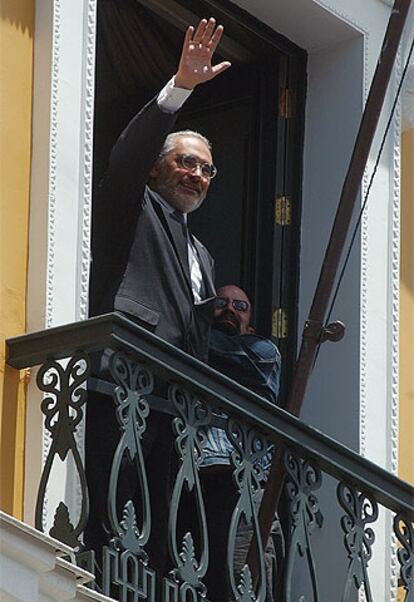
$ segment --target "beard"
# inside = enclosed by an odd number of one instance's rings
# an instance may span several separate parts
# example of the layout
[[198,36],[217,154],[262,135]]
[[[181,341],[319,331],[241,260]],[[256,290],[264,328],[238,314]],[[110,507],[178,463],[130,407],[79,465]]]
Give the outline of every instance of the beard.
[[185,185],[181,182],[172,184],[167,181],[158,180],[155,190],[173,207],[181,212],[186,214],[194,211],[200,207],[206,196],[206,191],[199,191],[195,188],[191,187],[186,190]]
[[228,335],[233,336],[241,334],[241,330],[240,323],[237,317],[232,314],[225,313],[217,318],[215,318],[213,324],[213,328],[221,331]]

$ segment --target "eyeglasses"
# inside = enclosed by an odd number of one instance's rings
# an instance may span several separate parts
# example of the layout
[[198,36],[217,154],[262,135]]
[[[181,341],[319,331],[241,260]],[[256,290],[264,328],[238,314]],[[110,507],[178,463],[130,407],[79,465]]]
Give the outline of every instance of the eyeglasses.
[[199,166],[203,177],[210,180],[214,178],[217,174],[217,169],[215,165],[207,162],[202,162],[197,159],[194,155],[188,154],[177,155],[178,162],[186,169],[192,172],[196,171]]
[[[232,307],[237,311],[243,312],[247,312],[249,308],[249,304],[247,301],[238,299],[233,299],[231,302]],[[220,296],[215,298],[215,309],[223,309],[230,303],[230,298]]]

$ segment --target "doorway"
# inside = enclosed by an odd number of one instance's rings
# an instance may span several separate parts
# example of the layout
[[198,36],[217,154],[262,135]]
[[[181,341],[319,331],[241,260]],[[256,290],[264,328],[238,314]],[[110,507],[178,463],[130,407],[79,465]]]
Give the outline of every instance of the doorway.
[[[237,284],[248,292],[254,307],[254,324],[258,333],[274,339],[282,353],[283,365],[281,400],[283,404],[296,351],[296,338],[301,176],[305,90],[306,53],[288,40],[230,2],[201,0],[99,0],[96,75],[94,170],[94,185],[98,184],[105,170],[111,148],[119,134],[137,110],[157,93],[175,71],[186,25],[197,22],[200,17],[213,15],[225,28],[225,35],[216,54],[216,60],[230,60],[233,67],[223,75],[196,90],[185,105],[178,120],[177,129],[196,129],[212,141],[214,160],[220,173],[212,184],[206,203],[190,218],[192,231],[208,247],[216,262],[216,285]],[[100,233],[93,231],[93,246]]]

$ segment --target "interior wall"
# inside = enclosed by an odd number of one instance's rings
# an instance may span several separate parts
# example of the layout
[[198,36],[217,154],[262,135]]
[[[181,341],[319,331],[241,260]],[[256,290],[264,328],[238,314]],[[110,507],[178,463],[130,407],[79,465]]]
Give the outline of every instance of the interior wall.
[[33,38],[34,20],[34,0],[2,0],[0,11],[0,98],[1,114],[0,119],[1,137],[0,155],[1,223],[1,282],[0,299],[2,306],[0,321],[0,370],[1,472],[2,478],[0,509],[22,519],[23,500],[25,421],[27,373],[17,371],[5,366],[5,339],[25,333],[26,327],[26,293],[31,146]]

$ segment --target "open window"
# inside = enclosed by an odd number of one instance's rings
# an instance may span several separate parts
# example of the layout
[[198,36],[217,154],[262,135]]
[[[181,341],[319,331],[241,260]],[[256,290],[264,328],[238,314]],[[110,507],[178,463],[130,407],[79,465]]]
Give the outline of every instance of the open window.
[[[191,228],[209,249],[216,261],[216,285],[236,283],[248,292],[254,307],[254,324],[258,333],[275,339],[283,355],[282,400],[295,356],[302,151],[306,56],[305,52],[232,3],[201,0],[99,0],[96,80],[94,182],[98,183],[104,172],[112,145],[129,120],[142,105],[154,96],[175,71],[185,29],[201,17],[213,15],[226,28],[216,60],[231,60],[233,67],[222,76],[197,89],[183,108],[177,127],[197,129],[213,142],[214,159],[220,174],[213,182],[206,202],[191,218]],[[93,242],[100,233],[93,231]]]

